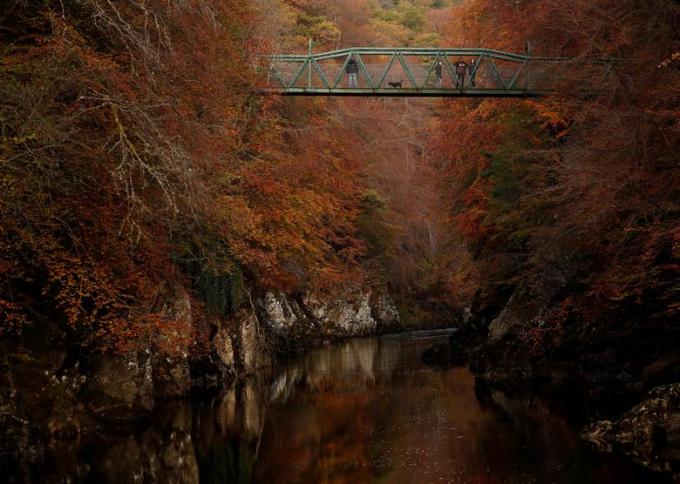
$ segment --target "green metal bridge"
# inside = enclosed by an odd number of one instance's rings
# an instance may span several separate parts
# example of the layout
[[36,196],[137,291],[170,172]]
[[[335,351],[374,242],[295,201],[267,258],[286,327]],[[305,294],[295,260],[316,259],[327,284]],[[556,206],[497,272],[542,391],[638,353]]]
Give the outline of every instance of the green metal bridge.
[[[577,83],[580,90],[598,90],[612,71],[612,60],[580,60],[564,58],[535,57],[489,49],[469,48],[381,48],[366,47],[349,48],[323,53],[312,54],[310,42],[309,54],[305,55],[270,55],[269,74],[264,92],[290,96],[395,96],[418,97],[534,97],[549,93],[565,83]],[[356,73],[351,80],[346,69],[351,63]]]

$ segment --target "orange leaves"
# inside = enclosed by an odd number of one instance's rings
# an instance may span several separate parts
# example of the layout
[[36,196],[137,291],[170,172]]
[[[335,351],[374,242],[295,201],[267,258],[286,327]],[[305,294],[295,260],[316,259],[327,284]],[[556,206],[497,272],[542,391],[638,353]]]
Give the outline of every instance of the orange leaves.
[[463,198],[466,208],[466,210],[455,216],[455,220],[461,233],[468,238],[475,240],[480,238],[490,230],[484,227],[483,223],[488,211],[488,195],[481,186],[481,182],[477,181],[464,193]]
[[570,133],[569,124],[563,111],[565,110],[555,103],[543,102],[527,101],[526,104],[536,111],[537,115],[541,121],[540,125],[542,129],[548,131],[558,141],[562,140]]
[[[353,233],[352,218],[356,215],[352,209],[352,186],[340,178],[356,176],[351,172],[338,173],[332,170],[344,167],[337,160],[323,157],[312,158],[303,138],[292,145],[293,154],[277,150],[277,146],[268,146],[266,156],[270,161],[260,158],[243,164],[235,178],[239,182],[230,186],[231,194],[222,196],[218,201],[215,222],[231,248],[233,257],[255,274],[259,282],[265,285],[289,285],[292,280],[286,276],[288,261],[294,261],[312,275],[327,272],[346,273],[350,267],[342,268],[343,262],[339,254],[346,258],[357,251],[350,248],[359,243],[346,235]],[[348,264],[355,259],[349,258],[344,264]],[[326,136],[320,129],[316,134]]]
[[191,322],[170,319],[159,313],[148,313],[139,315],[131,314],[124,318],[101,321],[97,328],[97,334],[100,340],[99,349],[117,353],[126,353],[132,351],[145,351],[169,357],[176,356],[187,356],[183,355],[194,339],[194,332]]
[[23,326],[29,323],[28,319],[22,308],[18,305],[0,298],[0,320],[2,323],[0,326],[0,336],[7,334],[20,334]]

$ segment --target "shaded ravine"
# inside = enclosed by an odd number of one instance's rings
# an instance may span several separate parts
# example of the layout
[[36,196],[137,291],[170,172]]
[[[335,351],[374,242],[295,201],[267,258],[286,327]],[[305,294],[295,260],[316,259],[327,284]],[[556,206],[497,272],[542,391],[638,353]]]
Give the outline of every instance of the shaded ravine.
[[40,472],[44,480],[55,482],[70,476],[76,480],[111,482],[157,481],[192,482],[496,482],[510,483],[545,482],[666,482],[663,476],[650,474],[621,457],[594,454],[579,441],[576,430],[544,402],[536,397],[509,398],[499,392],[475,390],[474,376],[464,367],[442,372],[424,365],[421,356],[425,349],[448,336],[440,332],[423,332],[356,339],[341,345],[316,350],[287,363],[272,377],[249,381],[210,401],[172,403],[157,409],[150,428],[128,436],[108,437],[82,443],[77,462],[60,461],[58,449],[53,449],[51,463]]

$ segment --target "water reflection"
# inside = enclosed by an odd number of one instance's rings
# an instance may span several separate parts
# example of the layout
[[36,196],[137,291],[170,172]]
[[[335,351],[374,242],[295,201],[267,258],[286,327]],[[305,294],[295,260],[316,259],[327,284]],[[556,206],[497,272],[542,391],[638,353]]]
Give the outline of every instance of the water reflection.
[[[414,336],[392,336],[352,340],[345,345],[318,350],[286,365],[275,377],[260,381],[252,381],[231,389],[213,401],[197,403],[174,403],[159,410],[150,429],[135,435],[85,444],[78,452],[78,465],[68,471],[74,481],[130,482],[281,483],[350,482],[428,483],[433,482],[493,483],[562,482],[566,483],[665,482],[661,477],[648,475],[622,459],[596,456],[581,446],[573,429],[540,400],[532,398],[510,399],[498,391],[475,391],[474,377],[463,367],[444,372],[431,369],[421,362],[421,353],[438,338],[446,337],[424,333]],[[52,482],[64,481],[64,469],[48,471]]]
[[553,415],[541,401],[532,399],[512,400],[497,392],[475,393],[474,378],[467,369],[454,369],[447,372],[436,371],[422,364],[421,354],[434,340],[430,335],[417,338],[391,337],[354,340],[341,347],[313,352],[301,361],[291,364],[277,379],[267,421],[262,434],[259,458],[252,477],[259,482],[484,482],[632,482],[634,469],[614,459],[598,460],[582,448],[575,433],[563,419]]

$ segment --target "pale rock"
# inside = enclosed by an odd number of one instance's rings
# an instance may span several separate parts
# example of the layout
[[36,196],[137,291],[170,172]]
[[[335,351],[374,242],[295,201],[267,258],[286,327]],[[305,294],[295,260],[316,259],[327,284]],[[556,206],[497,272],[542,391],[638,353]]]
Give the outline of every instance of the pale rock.
[[263,332],[261,332],[257,316],[252,311],[242,311],[237,318],[238,325],[240,329],[240,352],[241,364],[246,374],[251,374],[260,368],[268,366],[270,362],[269,352],[265,340]]
[[228,369],[233,371],[234,367],[234,349],[229,329],[224,325],[220,325],[216,334],[213,340],[215,350],[222,364]]
[[270,325],[273,330],[280,333],[284,333],[295,325],[298,319],[286,295],[282,293],[277,293],[267,292],[263,299],[263,306]]

